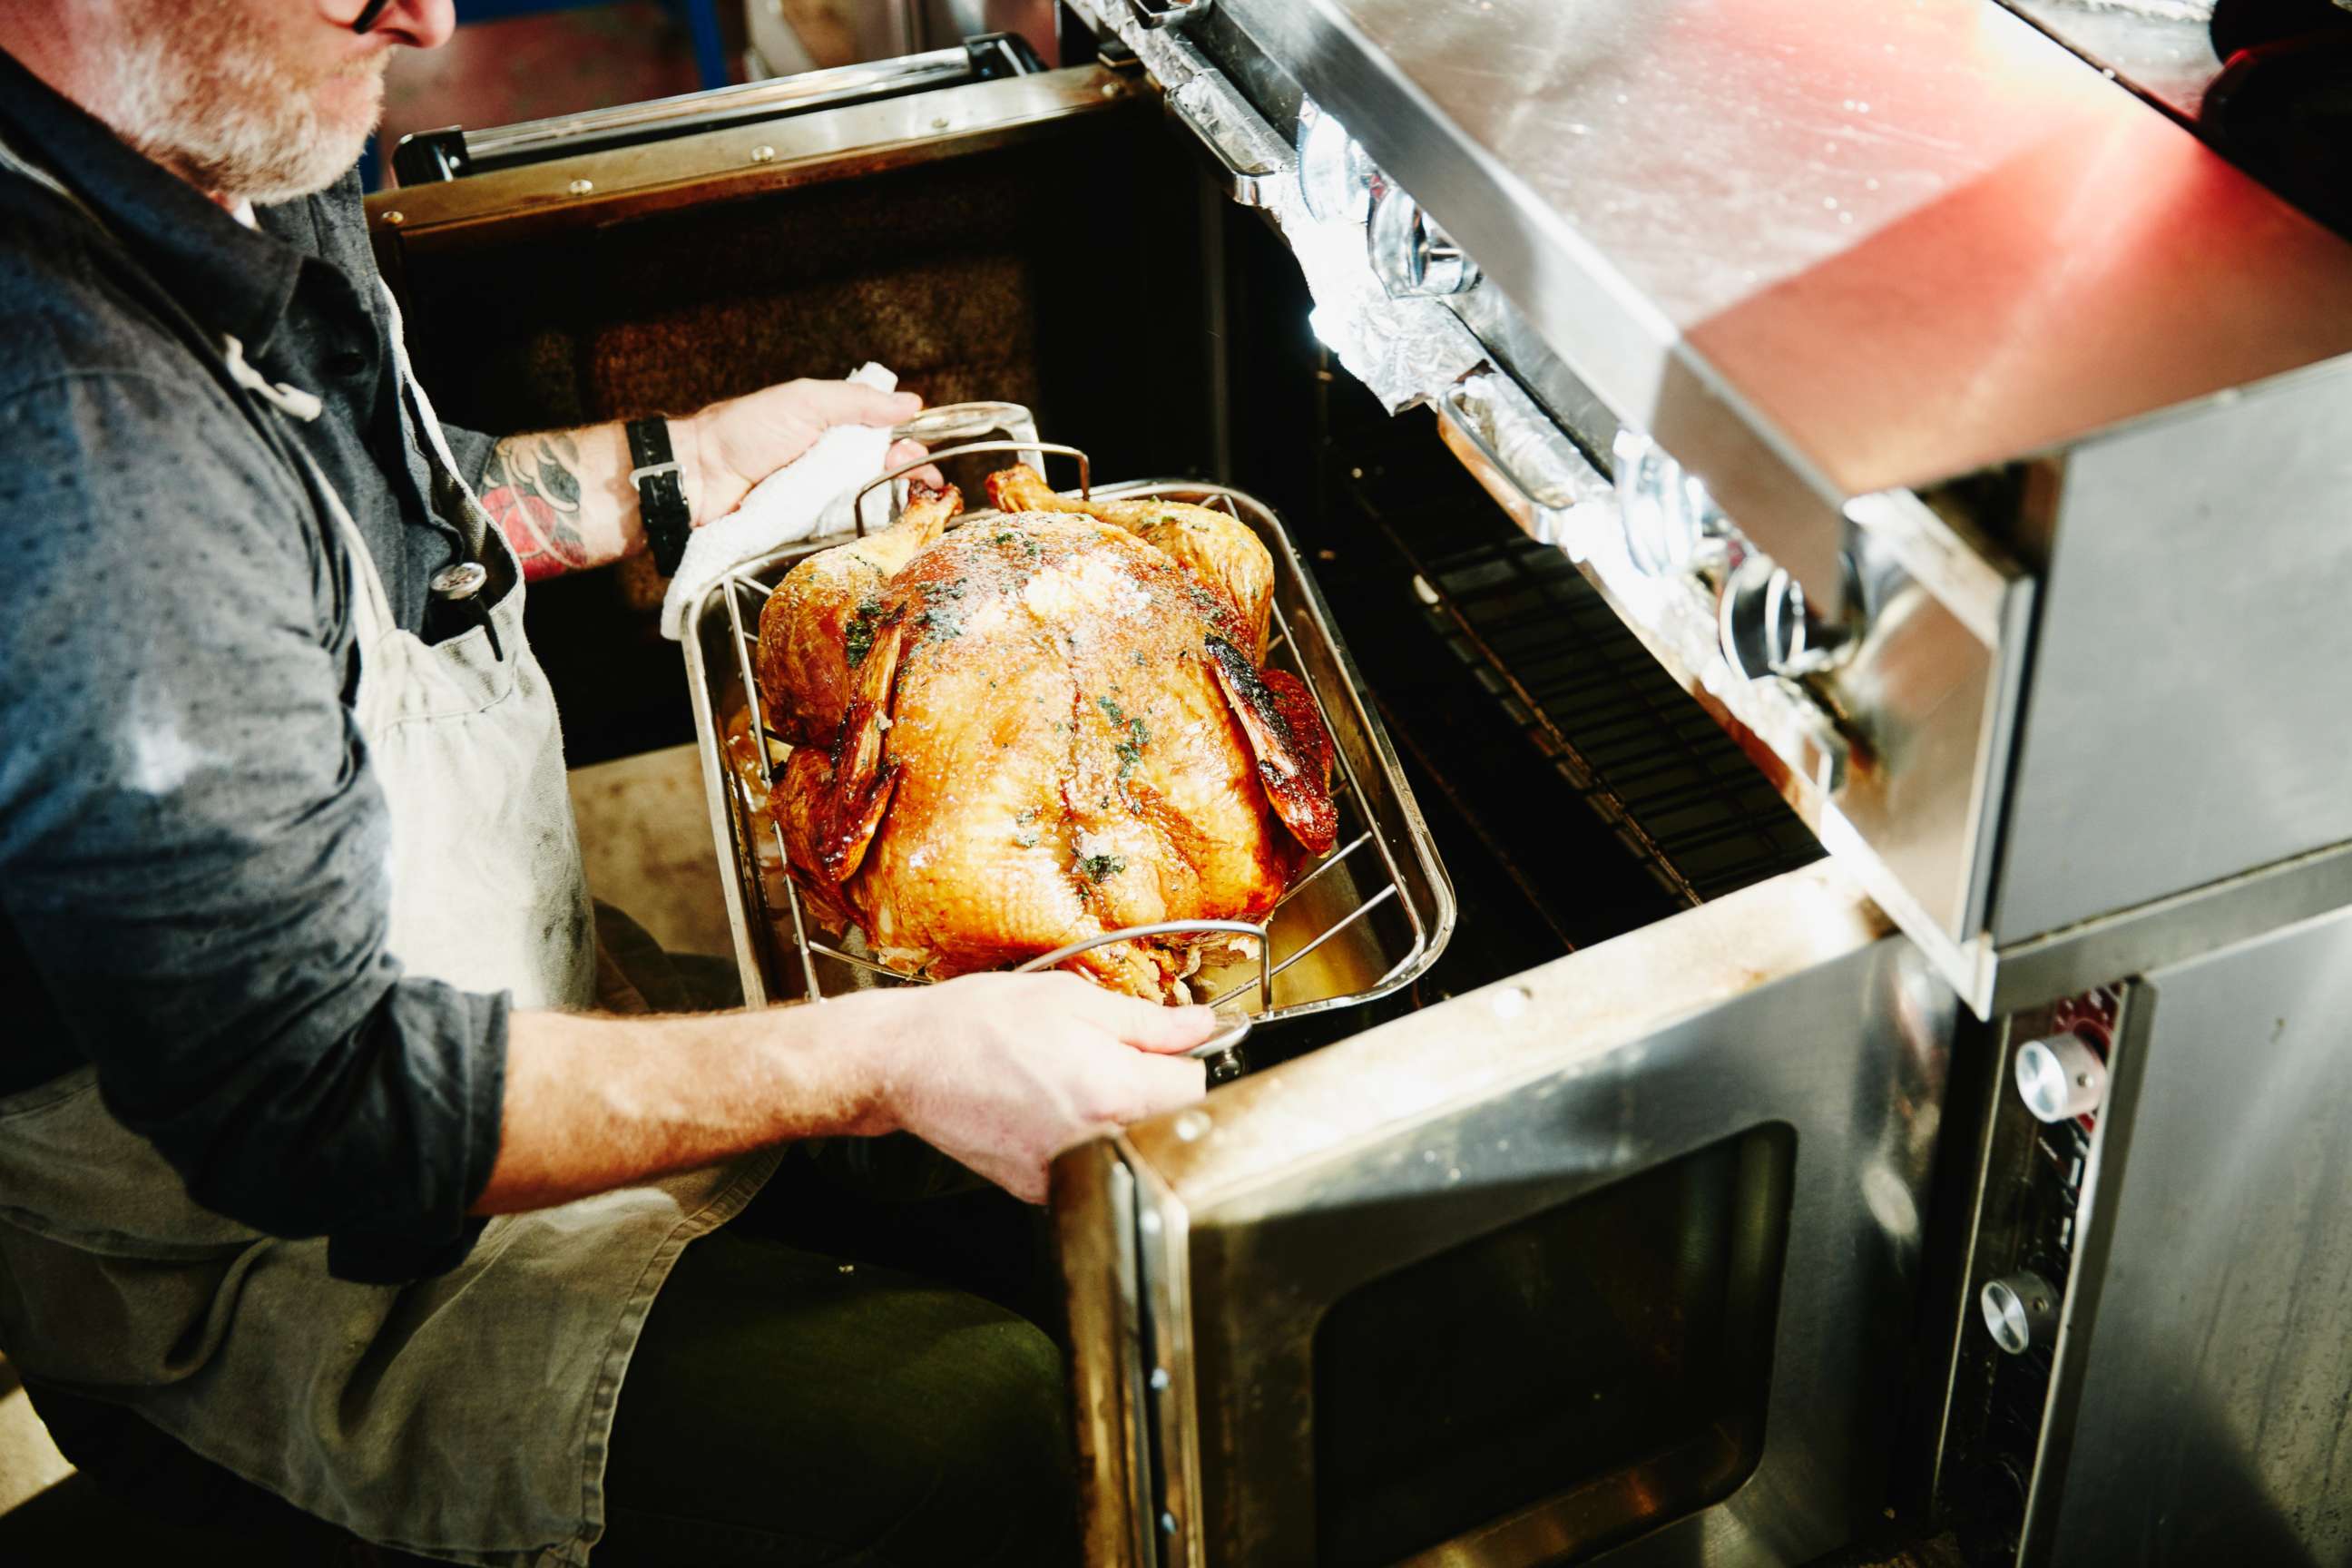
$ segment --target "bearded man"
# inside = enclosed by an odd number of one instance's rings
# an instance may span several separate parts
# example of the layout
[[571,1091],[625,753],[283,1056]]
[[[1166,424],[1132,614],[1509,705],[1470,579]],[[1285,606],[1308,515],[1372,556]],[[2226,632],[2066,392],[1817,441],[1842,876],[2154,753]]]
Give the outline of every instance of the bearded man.
[[[790,383],[634,433],[669,459],[637,463],[619,426],[494,442],[439,425],[412,378],[361,227],[352,164],[377,113],[390,50],[445,41],[451,0],[11,0],[0,9],[0,480],[8,545],[0,601],[0,967],[15,1021],[0,1047],[0,1342],[71,1457],[105,1478],[258,1528],[472,1564],[870,1563],[1052,1563],[1074,1550],[1056,1351],[1023,1318],[965,1292],[777,1241],[751,1201],[795,1140],[902,1155],[908,1131],[1033,1202],[1060,1146],[1199,1095],[1205,1009],[1159,1010],[1061,976],[985,976],[798,1009],[656,1017],[599,1015],[596,943],[563,785],[557,718],[520,620],[525,579],[641,549],[646,531],[632,467],[672,474],[694,521],[719,516],[834,422],[895,423],[917,405],[840,384]],[[800,1157],[788,1179],[804,1219],[843,1198]],[[926,1210],[942,1232],[977,1209]]]

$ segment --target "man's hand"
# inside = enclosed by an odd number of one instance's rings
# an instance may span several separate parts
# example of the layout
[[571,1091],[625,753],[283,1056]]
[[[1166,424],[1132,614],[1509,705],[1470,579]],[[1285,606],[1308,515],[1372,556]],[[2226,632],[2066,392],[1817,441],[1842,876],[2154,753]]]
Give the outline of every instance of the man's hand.
[[[711,405],[693,416],[671,422],[695,524],[698,526],[733,511],[751,488],[804,453],[827,428],[840,425],[892,426],[907,421],[921,409],[921,399],[911,393],[882,393],[856,383],[801,379]],[[886,460],[886,469],[923,457],[921,446],[904,440],[893,446]]]
[[[484,506],[518,556],[528,580],[598,566],[630,554],[644,545],[643,523],[624,428],[615,423],[563,431],[523,433],[499,440],[478,482]],[[797,380],[709,405],[693,416],[670,419],[671,438],[695,527],[733,511],[752,487],[804,453],[827,428],[839,425],[893,426],[915,416],[922,402],[913,394],[884,394],[855,383]],[[901,439],[887,450],[886,469],[918,461],[927,454],[919,443]],[[935,486],[941,482],[936,468],[914,475]]]
[[511,1015],[499,1158],[473,1212],[489,1214],[535,1208],[697,1167],[793,1138],[908,1131],[1026,1200],[1044,1201],[1048,1163],[1062,1149],[1108,1129],[1197,1100],[1204,1091],[1203,1064],[1175,1055],[1204,1042],[1218,1026],[1207,1007],[1168,1008],[1108,993],[1067,973],[974,975],[932,986],[870,992],[817,1005],[676,1017],[612,1018],[540,1010]]
[[1106,1131],[1195,1101],[1205,1093],[1204,1065],[1179,1054],[1207,1040],[1219,1026],[1207,1006],[1171,1008],[1109,993],[1066,973],[973,975],[921,989],[869,994],[853,1005],[871,1006],[871,1032],[866,1036],[887,1127],[908,1131],[1029,1203],[1045,1200],[1049,1162],[1064,1149]]

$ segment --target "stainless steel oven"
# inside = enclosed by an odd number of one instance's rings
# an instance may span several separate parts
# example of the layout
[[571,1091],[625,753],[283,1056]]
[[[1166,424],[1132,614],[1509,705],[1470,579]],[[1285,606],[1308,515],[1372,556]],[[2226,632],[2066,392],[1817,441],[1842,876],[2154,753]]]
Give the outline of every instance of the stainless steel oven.
[[1072,1295],[1084,1441],[1099,1480],[1095,1560],[1279,1563],[1550,1563],[1641,1539],[1660,1561],[1805,1561],[1845,1543],[1884,1507],[1953,1008],[1951,993],[1832,866],[1784,876],[1241,1081],[1202,1108],[1066,1158],[1055,1188]]
[[[1451,942],[1405,990],[1263,1028],[1249,1072],[1193,1110],[1066,1153],[1055,1173],[1091,1562],[1108,1565],[1959,1563],[2333,1563],[2352,1552],[2347,1158],[2352,1155],[2352,620],[2349,616],[2352,247],[2200,142],[2178,86],[2204,35],[2200,8],[1980,0],[1072,0],[1058,25],[1058,66],[767,118],[725,112],[377,196],[373,228],[443,408],[494,430],[640,413],[879,357],[935,401],[1013,399],[1109,479],[1231,485],[1276,515],[1454,899]],[[687,737],[684,669],[649,629],[650,582],[622,574],[535,591],[533,611],[578,761]]]

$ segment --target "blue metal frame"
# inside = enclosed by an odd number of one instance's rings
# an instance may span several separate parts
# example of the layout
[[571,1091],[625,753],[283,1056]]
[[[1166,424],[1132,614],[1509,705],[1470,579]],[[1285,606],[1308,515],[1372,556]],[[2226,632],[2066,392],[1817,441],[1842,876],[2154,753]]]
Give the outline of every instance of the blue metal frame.
[[[700,86],[707,89],[729,85],[731,79],[717,16],[716,0],[660,0],[668,9],[684,11]],[[555,11],[585,8],[609,0],[457,0],[456,11],[459,26],[511,19]],[[382,185],[380,140],[372,133],[362,152],[360,164],[364,191],[374,192]]]
[[[716,0],[661,0],[670,10],[683,10],[689,31],[699,80],[705,89],[727,85],[730,79],[716,14]],[[553,11],[583,8],[604,0],[457,0],[456,8],[459,25],[509,19]]]

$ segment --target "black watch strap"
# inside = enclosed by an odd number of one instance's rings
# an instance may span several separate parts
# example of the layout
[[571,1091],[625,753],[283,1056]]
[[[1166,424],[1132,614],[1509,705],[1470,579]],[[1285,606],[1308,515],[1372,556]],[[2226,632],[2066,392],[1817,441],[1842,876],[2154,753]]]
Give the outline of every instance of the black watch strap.
[[666,419],[656,417],[628,421],[625,426],[632,466],[630,478],[639,495],[643,525],[655,564],[664,577],[674,574],[683,556],[691,530],[691,519]]

